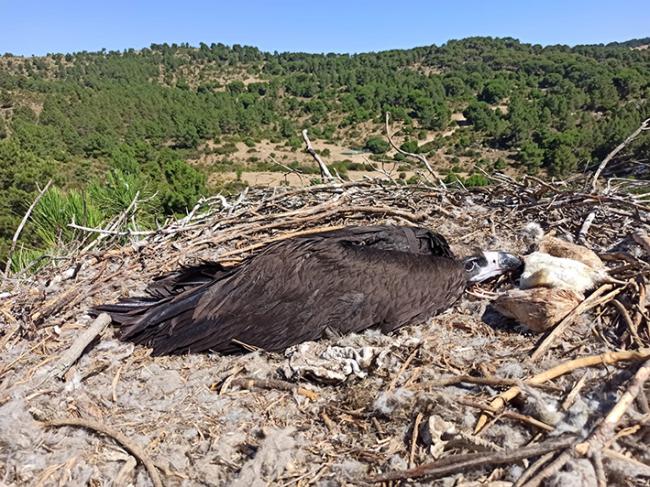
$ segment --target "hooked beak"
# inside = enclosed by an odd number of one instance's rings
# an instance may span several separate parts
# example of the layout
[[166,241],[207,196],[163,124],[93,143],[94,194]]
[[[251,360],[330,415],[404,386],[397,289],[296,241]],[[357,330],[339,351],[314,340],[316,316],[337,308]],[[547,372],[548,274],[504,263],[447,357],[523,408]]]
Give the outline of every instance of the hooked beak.
[[522,260],[515,255],[504,252],[487,251],[482,253],[487,263],[483,265],[482,264],[479,270],[470,280],[474,282],[480,282],[492,277],[508,272],[518,270],[523,264]]

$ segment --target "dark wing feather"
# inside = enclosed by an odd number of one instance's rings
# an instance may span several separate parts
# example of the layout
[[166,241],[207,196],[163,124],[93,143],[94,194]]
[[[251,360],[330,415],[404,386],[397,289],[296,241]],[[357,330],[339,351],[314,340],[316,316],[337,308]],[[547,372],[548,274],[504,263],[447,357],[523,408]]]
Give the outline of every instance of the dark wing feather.
[[465,281],[462,265],[449,257],[451,253],[445,239],[424,229],[401,227],[353,227],[347,229],[283,241],[271,245],[233,270],[218,273],[214,281],[146,304],[116,318],[122,325],[122,337],[152,346],[156,354],[206,351],[233,352],[242,350],[239,342],[273,351],[307,340],[319,339],[328,327],[343,333],[363,330],[373,326],[389,331],[412,322],[423,320],[449,307],[463,292]]
[[416,254],[455,258],[445,238],[441,235],[425,228],[417,227],[391,226],[365,226],[363,227],[348,227],[338,230],[311,235],[307,239],[327,238],[328,242],[370,247],[377,249],[398,251]]
[[229,271],[217,262],[204,262],[197,265],[185,267],[178,270],[157,277],[147,286],[146,291],[151,297],[162,298],[177,294],[184,291],[219,279]]

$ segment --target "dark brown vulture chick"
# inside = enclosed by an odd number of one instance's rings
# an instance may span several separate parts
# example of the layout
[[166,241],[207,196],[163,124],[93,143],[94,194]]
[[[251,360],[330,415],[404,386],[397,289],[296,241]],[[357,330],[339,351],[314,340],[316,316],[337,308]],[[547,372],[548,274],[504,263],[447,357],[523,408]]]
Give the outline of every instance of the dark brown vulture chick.
[[245,344],[271,351],[279,351],[303,341],[318,339],[329,331],[341,334],[377,327],[386,333],[408,324],[421,322],[449,308],[462,294],[468,282],[479,281],[520,266],[521,262],[514,256],[500,252],[488,252],[461,260],[454,257],[444,237],[423,228],[391,226],[347,227],[348,228],[278,241],[230,270],[215,264],[207,264],[175,272],[156,280],[148,289],[150,297],[130,298],[119,303],[97,306],[92,313],[107,311],[121,327],[121,338],[152,347],[154,355],[209,351],[226,353],[241,352]]

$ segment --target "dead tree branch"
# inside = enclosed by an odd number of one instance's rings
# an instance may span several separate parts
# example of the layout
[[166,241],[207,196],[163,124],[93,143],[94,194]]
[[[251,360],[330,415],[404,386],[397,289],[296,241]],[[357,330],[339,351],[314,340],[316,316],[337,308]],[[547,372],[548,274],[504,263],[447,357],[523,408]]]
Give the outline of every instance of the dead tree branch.
[[597,192],[597,179],[610,161],[622,150],[637,137],[643,131],[650,130],[650,118],[648,118],[630,135],[604,158],[594,174],[592,181],[592,193]]
[[312,156],[319,166],[321,174],[321,178],[325,181],[335,181],[335,178],[331,174],[328,168],[322,159],[317,153],[314,149],[309,138],[307,134],[307,129],[302,130],[302,136],[306,144],[306,152]]
[[45,422],[45,426],[50,427],[56,427],[71,426],[82,427],[111,438],[127,450],[144,465],[155,487],[162,487],[162,482],[154,464],[142,448],[128,439],[125,435],[95,421],[79,418],[68,418],[64,419],[53,419]]
[[575,441],[571,438],[565,438],[527,447],[520,448],[513,451],[496,452],[489,454],[479,453],[454,455],[407,470],[387,473],[370,478],[369,482],[376,483],[426,477],[436,477],[461,472],[465,472],[471,469],[487,466],[510,464],[530,457],[543,455],[550,452],[566,448]]
[[590,457],[595,463],[595,468],[599,479],[598,486],[606,485],[605,473],[602,469],[602,463],[600,459],[604,449],[608,447],[615,435],[615,428],[625,413],[643,389],[643,385],[650,376],[650,360],[646,360],[641,366],[631,380],[626,390],[604,419],[589,436],[586,441],[575,444],[573,448],[565,450],[560,456],[524,485],[528,487],[537,487],[542,484],[544,480],[560,470],[569,461],[579,455]]
[[81,356],[88,346],[111,322],[111,318],[107,313],[102,313],[92,323],[65,352],[54,367],[52,371],[52,376],[62,379],[67,371]]
[[433,169],[430,164],[427,158],[422,154],[418,154],[407,152],[398,147],[392,138],[389,121],[390,121],[390,114],[386,111],[385,118],[385,126],[386,134],[388,141],[392,148],[402,155],[416,159],[424,165],[429,173],[440,186],[444,189],[446,189],[445,183]]
[[19,237],[31,214],[38,202],[47,191],[52,184],[52,180],[50,179],[34,200],[30,206],[25,214],[14,235],[12,241],[5,267],[4,272],[4,276],[8,278],[12,262],[12,256],[16,246]]

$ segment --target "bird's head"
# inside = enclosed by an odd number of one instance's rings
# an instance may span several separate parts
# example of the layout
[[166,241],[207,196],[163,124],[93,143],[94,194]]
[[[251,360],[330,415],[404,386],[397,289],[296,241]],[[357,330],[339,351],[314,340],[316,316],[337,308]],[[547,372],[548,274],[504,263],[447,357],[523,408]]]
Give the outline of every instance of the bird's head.
[[480,282],[503,273],[520,269],[524,263],[517,256],[505,252],[495,251],[484,251],[479,254],[468,257],[464,259],[464,266],[466,277],[469,282]]

